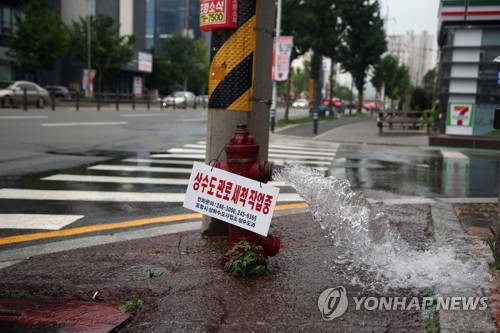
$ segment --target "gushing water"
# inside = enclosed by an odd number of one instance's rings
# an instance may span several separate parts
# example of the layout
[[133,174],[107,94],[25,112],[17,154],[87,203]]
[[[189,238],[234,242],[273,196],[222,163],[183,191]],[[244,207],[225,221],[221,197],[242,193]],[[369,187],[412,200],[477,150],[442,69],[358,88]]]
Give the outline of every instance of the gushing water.
[[[400,236],[397,230],[392,229],[382,213],[375,212],[362,194],[353,192],[348,181],[323,176],[316,170],[298,166],[286,166],[273,171],[273,179],[290,184],[307,201],[314,218],[326,232],[335,246],[333,265],[342,265],[344,273],[352,276],[351,282],[361,284],[367,287],[371,284],[381,284],[389,288],[436,288],[438,293],[445,294],[453,290],[473,289],[485,285],[488,278],[487,268],[484,260],[472,258],[460,258],[463,248],[467,245],[460,235],[452,230],[442,230],[435,240],[426,251],[413,249]],[[362,282],[361,276],[370,276],[372,282]]]

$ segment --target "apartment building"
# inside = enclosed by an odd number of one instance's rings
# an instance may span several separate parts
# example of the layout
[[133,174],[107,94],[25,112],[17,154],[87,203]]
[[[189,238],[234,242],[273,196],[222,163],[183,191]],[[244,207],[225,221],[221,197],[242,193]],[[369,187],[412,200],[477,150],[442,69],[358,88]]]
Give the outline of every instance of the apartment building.
[[435,67],[436,61],[435,50],[433,48],[433,35],[432,35],[425,31],[420,34],[415,34],[412,30],[403,35],[390,35],[387,37],[388,41],[387,46],[387,54],[393,55],[399,59],[401,65],[407,66],[410,72],[411,82],[415,87],[423,84],[423,78],[427,72]]

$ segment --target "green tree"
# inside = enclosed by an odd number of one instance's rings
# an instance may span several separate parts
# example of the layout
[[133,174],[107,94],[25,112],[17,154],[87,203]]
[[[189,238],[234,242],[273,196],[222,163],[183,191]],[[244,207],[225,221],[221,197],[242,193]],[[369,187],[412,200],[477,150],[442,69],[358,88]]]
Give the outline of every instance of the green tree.
[[408,67],[404,65],[400,65],[397,69],[393,80],[390,85],[386,91],[387,96],[393,100],[399,100],[398,107],[401,108],[402,103],[405,99],[405,95],[411,88],[411,84],[410,75]]
[[383,27],[384,22],[380,15],[380,8],[378,0],[352,0],[345,3],[342,16],[345,27],[344,43],[339,47],[339,56],[343,69],[351,73],[356,87],[358,91],[358,101],[357,112],[360,113],[363,100],[363,94],[365,79],[371,67],[379,61],[380,57],[386,50],[385,33]]
[[147,76],[146,87],[150,90],[156,89],[160,90],[160,88],[166,85],[167,78],[165,74],[166,72],[166,62],[163,56],[153,47],[151,50],[153,61],[152,73]]
[[15,16],[16,26],[11,35],[7,35],[6,41],[6,45],[8,49],[6,53],[17,60],[21,65],[36,71],[37,75],[37,82],[41,84],[41,76],[42,70],[52,71],[56,63],[67,53],[69,40],[67,28],[62,22],[58,12],[50,10],[48,0],[34,0],[26,3],[22,8],[23,15],[16,13]]
[[292,90],[294,95],[296,96],[301,93],[307,91],[308,91],[309,77],[309,73],[307,65],[306,68],[303,70],[299,68],[293,70],[292,73]]
[[206,55],[207,47],[202,39],[193,40],[180,34],[175,34],[165,40],[165,50],[166,72],[168,76],[169,83],[167,88],[168,92],[175,90],[183,90],[184,86],[189,87],[198,86],[202,85],[206,86],[208,83],[208,71],[209,65]]
[[[336,0],[310,0],[306,1],[298,0],[283,0],[283,33],[289,35],[293,35],[296,55],[303,54],[311,49],[313,53],[310,70],[310,77],[314,79],[316,83],[320,83],[320,78],[323,56],[334,58],[337,53],[337,49],[340,42],[344,27],[341,23],[342,19],[343,7],[346,1]],[[314,105],[317,107],[321,101],[321,84],[316,84]]]
[[418,86],[413,88],[411,96],[410,107],[413,110],[417,111],[421,111],[425,110],[430,107],[430,102],[427,95],[425,89],[422,87]]
[[[126,63],[132,59],[134,55],[133,46],[135,39],[134,35],[119,36],[119,27],[111,16],[102,14],[98,14],[94,17],[90,17],[90,34],[91,66],[96,69],[98,86],[98,92],[101,92],[103,79],[116,73]],[[73,60],[83,68],[87,68],[87,40],[88,36],[87,31],[88,18],[80,17],[79,21],[74,21],[70,30],[70,38],[71,52]]]
[[348,87],[337,84],[336,84],[334,89],[333,92],[333,96],[340,99],[344,101],[346,101],[350,100],[350,88]]
[[423,80],[423,87],[425,91],[430,104],[429,107],[432,107],[433,102],[435,84],[436,74],[436,68],[430,70],[424,75]]
[[396,75],[398,67],[398,59],[391,55],[385,55],[374,67],[373,77],[371,81],[377,92],[377,93],[381,93],[383,87],[385,92],[384,97],[384,101],[381,103],[385,106],[385,97],[389,95],[395,84]]

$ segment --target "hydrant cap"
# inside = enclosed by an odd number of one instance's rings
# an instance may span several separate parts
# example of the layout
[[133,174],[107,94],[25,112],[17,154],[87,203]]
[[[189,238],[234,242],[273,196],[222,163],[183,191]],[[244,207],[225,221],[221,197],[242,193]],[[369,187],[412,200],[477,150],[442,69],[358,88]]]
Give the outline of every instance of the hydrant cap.
[[235,131],[232,136],[228,145],[226,145],[226,152],[242,152],[244,151],[249,152],[253,152],[257,153],[260,147],[256,144],[255,139],[249,132],[246,124],[238,124]]

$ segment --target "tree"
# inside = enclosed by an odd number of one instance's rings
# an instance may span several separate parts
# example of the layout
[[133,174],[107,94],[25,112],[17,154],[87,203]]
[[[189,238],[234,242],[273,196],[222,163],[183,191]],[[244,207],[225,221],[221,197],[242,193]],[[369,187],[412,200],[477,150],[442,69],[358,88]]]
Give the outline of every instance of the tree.
[[410,108],[413,110],[420,111],[426,110],[430,106],[430,102],[427,95],[425,90],[423,87],[417,86],[412,91],[410,104]]
[[423,78],[423,87],[425,91],[430,103],[431,108],[433,104],[435,83],[436,75],[436,68],[435,68],[426,72],[426,73]]
[[380,16],[380,8],[378,0],[352,0],[345,3],[343,10],[343,17],[345,28],[345,34],[343,44],[339,47],[340,59],[343,69],[351,73],[356,87],[358,91],[358,101],[357,112],[360,113],[363,99],[363,94],[365,79],[370,68],[379,61],[380,57],[386,50],[385,33],[383,27],[384,20]]
[[404,65],[400,65],[397,69],[393,80],[388,87],[387,91],[386,89],[387,96],[393,100],[399,100],[399,105],[401,105],[405,98],[405,94],[411,89],[411,83],[409,71],[408,67]]
[[294,51],[298,54],[303,54],[312,49],[313,55],[311,62],[310,73],[311,78],[315,80],[316,86],[314,105],[316,108],[321,101],[321,91],[320,78],[323,56],[334,58],[339,44],[343,29],[341,22],[342,8],[345,2],[340,0],[310,0],[306,1],[298,0],[283,0],[283,33],[294,36]]
[[294,96],[296,96],[301,93],[308,90],[309,80],[309,71],[307,65],[304,70],[298,68],[292,71],[292,88]]
[[8,48],[6,53],[17,60],[20,64],[36,71],[37,82],[41,84],[41,76],[42,70],[52,71],[56,63],[67,53],[69,40],[67,27],[62,22],[58,12],[49,10],[49,5],[48,0],[32,0],[22,7],[23,16],[16,12],[15,18],[17,27],[13,31],[11,35],[7,35],[6,44]]
[[179,90],[183,90],[188,84],[192,86],[208,85],[208,70],[209,66],[206,54],[207,47],[202,39],[193,40],[190,38],[179,34],[175,34],[165,40],[165,52],[166,70],[169,80],[168,91]]
[[[135,39],[134,35],[119,36],[119,27],[111,16],[102,14],[98,14],[94,17],[90,17],[90,36],[91,66],[96,69],[98,86],[98,91],[101,92],[103,78],[120,70],[123,65],[132,59],[134,55],[133,46]],[[87,40],[88,36],[87,31],[88,18],[82,18],[81,16],[79,21],[74,21],[70,30],[70,40],[71,52],[73,60],[83,68],[87,68]]]
[[371,81],[377,92],[377,93],[381,93],[383,87],[385,92],[384,97],[383,104],[385,109],[385,97],[391,94],[387,92],[394,88],[395,79],[398,67],[398,59],[391,55],[385,55],[374,67],[373,76]]

